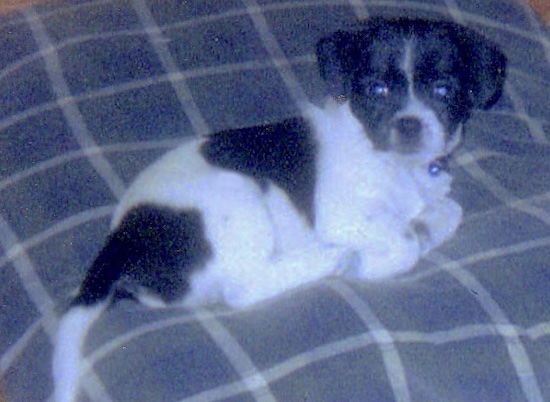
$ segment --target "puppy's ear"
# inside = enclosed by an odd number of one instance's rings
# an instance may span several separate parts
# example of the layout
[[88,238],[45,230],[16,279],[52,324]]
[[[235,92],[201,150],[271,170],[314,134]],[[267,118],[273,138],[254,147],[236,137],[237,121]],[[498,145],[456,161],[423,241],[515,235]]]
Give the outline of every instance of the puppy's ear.
[[473,106],[480,109],[487,109],[496,103],[502,94],[506,73],[507,58],[499,49],[496,45],[491,42],[481,35],[465,28],[460,31],[458,36],[461,48],[465,58],[467,60],[470,77],[470,85],[469,92]]
[[342,31],[338,31],[327,37],[323,38],[317,43],[316,54],[321,77],[326,83],[330,95],[336,98],[348,97],[350,91],[351,81],[351,76],[353,71],[352,60],[357,52],[356,39],[353,33]]

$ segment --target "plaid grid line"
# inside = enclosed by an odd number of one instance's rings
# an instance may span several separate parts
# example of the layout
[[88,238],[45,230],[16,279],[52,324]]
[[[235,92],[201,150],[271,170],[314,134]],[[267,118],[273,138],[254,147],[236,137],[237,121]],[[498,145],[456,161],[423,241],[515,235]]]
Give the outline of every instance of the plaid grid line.
[[[5,78],[16,71],[23,65],[31,62],[48,54],[56,52],[68,46],[88,41],[131,35],[143,36],[143,29],[136,29],[102,33],[74,37],[50,46],[39,53],[27,56],[14,63],[9,67],[4,68],[0,74],[0,79]],[[123,83],[96,90],[92,90],[83,95],[70,95],[63,99],[59,99],[54,103],[42,105],[33,112],[39,114],[66,102],[79,102],[85,98],[89,99],[98,96],[107,96],[115,93],[119,90],[124,91],[148,86],[157,80],[173,80],[172,74],[166,76],[154,77],[141,80],[137,80],[127,83]],[[217,67],[187,71],[177,71],[175,79],[180,76],[184,79],[214,74],[216,69],[219,74],[227,73],[233,69],[237,72],[239,68],[251,69],[267,67],[266,63],[256,61],[246,63]],[[163,31],[179,28],[187,28],[221,19],[245,15],[247,11],[239,10],[222,13],[214,17],[203,17],[180,23],[166,24],[161,27]],[[469,15],[467,20],[473,20],[478,23],[490,26],[519,35],[524,35],[531,40],[539,42],[546,48],[550,46],[548,41],[543,38],[532,36],[504,24],[495,23],[490,20],[481,18],[476,15]],[[292,4],[286,7],[282,5],[263,6],[266,10],[277,11],[305,6]],[[15,123],[12,119],[18,117],[16,115],[0,121],[0,128],[6,128]],[[23,119],[33,116],[28,114],[34,109],[29,109],[18,118]],[[291,60],[286,62],[284,56],[275,63],[293,64]],[[72,7],[68,9],[82,8],[90,4],[85,4]],[[44,16],[52,16],[62,11],[42,14]],[[307,62],[314,62],[314,58],[308,58]],[[446,9],[441,7],[440,10],[443,14]],[[413,3],[409,7],[419,6]],[[431,10],[428,6],[422,9]],[[486,113],[495,113],[491,110]],[[522,102],[518,98],[516,102]],[[528,114],[521,114],[527,117]],[[507,88],[508,93],[511,88]],[[535,132],[540,132],[539,128]]]
[[[492,319],[497,329],[506,341],[509,355],[521,384],[523,391],[528,401],[540,401],[544,400],[531,360],[514,326],[507,317],[504,311],[492,297],[490,293],[475,276],[472,272],[462,267],[459,261],[448,261],[439,252],[434,252],[431,258],[439,262],[447,263],[447,272],[468,289],[476,288],[476,299]],[[550,223],[548,212],[528,203],[519,203],[517,198],[505,189],[500,183],[481,168],[477,162],[471,160],[470,163],[463,166],[473,178],[483,183],[490,191],[507,205],[521,211],[535,216],[547,225]],[[527,114],[517,94],[511,88],[508,82],[506,90],[512,101],[517,114]],[[528,117],[529,130],[534,139],[544,139],[544,135],[540,135],[541,131],[540,126],[532,124],[532,120]],[[452,0],[446,0],[450,5],[452,15],[456,14],[456,3]]]
[[368,332],[374,339],[382,354],[385,368],[396,401],[410,401],[411,397],[402,360],[396,347],[394,338],[391,331],[387,329],[364,300],[348,286],[343,286],[342,282],[333,281],[328,284],[331,288],[344,298],[353,310],[363,321]]
[[[305,0],[303,1],[295,1],[264,3],[256,7],[263,13],[278,11],[289,11],[306,8],[318,9],[328,6],[352,7],[355,15],[359,20],[361,14],[369,15],[368,10],[383,8],[394,11],[404,9],[414,12],[418,11],[444,15],[449,15],[449,5],[444,3],[440,5],[436,3],[423,3],[412,1],[404,1],[397,3],[393,1],[347,0],[329,0],[319,1]],[[477,14],[468,10],[460,9],[456,15],[464,21],[502,30],[538,43],[545,49],[549,47],[550,41],[542,25],[525,2],[518,0],[511,0],[510,3],[515,4],[522,8],[523,13],[519,16],[527,15],[530,21],[530,28],[533,32],[523,29],[481,14]],[[164,23],[160,25],[163,31],[172,29],[189,28],[223,19],[247,15],[250,11],[236,7],[235,8],[176,22]],[[102,1],[98,0],[75,5],[68,2],[61,7],[57,6],[51,11],[43,11],[49,7],[43,5],[32,7],[43,22],[54,16],[71,14],[78,10],[91,9],[103,4],[118,4],[120,0],[110,0]],[[0,26],[18,25],[24,23],[24,18],[13,18],[12,20],[0,22]],[[76,35],[74,39],[82,37],[82,35]],[[122,32],[135,30],[120,30]],[[66,39],[67,43],[73,39]]]
[[289,68],[289,64],[283,51],[273,33],[272,33],[259,5],[253,0],[242,0],[248,14],[253,23],[255,28],[271,59],[274,63],[277,70],[288,92],[293,99],[296,105],[301,105],[308,101],[308,98],[291,68]]
[[[97,172],[104,180],[116,198],[120,199],[125,190],[125,185],[106,158],[99,152],[89,153],[89,149],[95,151],[99,149],[92,136],[76,104],[71,102],[60,104],[65,119],[71,128],[71,132],[83,150],[87,154],[87,159]],[[47,52],[53,45],[45,27],[40,19],[39,15],[29,8],[24,13],[37,45],[48,53],[42,53],[46,71],[57,99],[71,99],[71,93],[68,85],[63,75],[63,70],[56,52]],[[91,396],[97,395],[98,391],[103,389],[101,381],[93,369],[88,371],[86,384],[84,384],[84,390]],[[108,396],[103,394],[102,400],[109,400]],[[52,340],[54,333],[49,332]]]
[[24,352],[24,351],[29,345],[40,330],[42,324],[40,320],[36,320],[30,325],[22,336],[10,347],[6,350],[0,358],[0,373],[6,372]]
[[535,142],[540,143],[548,144],[549,142],[548,138],[546,138],[542,125],[542,121],[535,119],[531,118],[527,113],[523,102],[517,92],[514,88],[512,84],[506,82],[506,92],[510,97],[514,105],[514,109],[518,116],[524,116],[524,121],[528,124],[529,131],[532,137]]
[[[112,207],[104,207],[97,210],[84,211],[80,216],[72,216],[54,227],[50,228],[36,236],[12,246],[13,247],[6,246],[6,254],[0,258],[0,269],[6,269],[5,267],[9,261],[17,261],[23,258],[23,264],[19,270],[22,284],[34,284],[33,289],[25,289],[30,296],[34,296],[36,307],[43,309],[43,317],[32,324],[23,335],[20,340],[6,350],[0,360],[0,373],[5,372],[24,351],[40,328],[44,326],[49,335],[53,338],[54,330],[58,322],[57,317],[54,317],[54,303],[46,289],[41,286],[41,281],[36,271],[30,262],[25,250],[29,250],[51,237],[61,232],[66,231],[85,222],[93,220],[103,216],[109,216],[112,212]],[[3,228],[7,233],[12,232],[0,216]]]
[[365,1],[361,0],[348,0],[348,2],[358,20],[363,20],[368,18],[370,14],[367,8]]
[[[532,401],[542,401],[544,400],[529,356],[515,328],[503,310],[493,298],[490,293],[472,273],[455,262],[445,261],[444,257],[440,259],[452,266],[446,271],[467,289],[475,289],[476,297],[483,309],[487,312],[495,326],[497,331],[505,341],[510,358],[513,364],[527,400]],[[439,259],[436,251],[434,258]]]
[[170,77],[179,76],[181,72],[165,44],[166,40],[162,35],[162,31],[156,22],[144,0],[135,0],[133,3],[134,8],[139,17],[162,64],[168,74],[169,80],[175,90],[183,109],[190,120],[196,134],[200,136],[209,133],[210,130],[191,94],[189,88],[186,84],[184,79],[177,80]]
[[[39,48],[44,50],[43,59],[45,63],[46,72],[58,99],[71,99],[71,93],[68,85],[63,75],[63,70],[57,54],[53,52],[48,52],[53,46],[46,29],[36,13],[30,8],[24,11],[28,23],[33,33],[35,41]],[[86,152],[92,150],[99,149],[87,127],[86,123],[82,118],[77,106],[73,102],[68,103],[62,102],[60,105],[64,116],[70,127],[72,133],[81,147]],[[106,182],[117,199],[121,197],[125,190],[125,186],[122,180],[114,170],[107,159],[100,153],[93,153],[89,160],[94,168]]]
[[[44,113],[52,110],[65,103],[71,102],[78,103],[85,100],[102,98],[138,89],[146,88],[156,83],[174,82],[174,83],[195,78],[208,77],[231,73],[262,70],[270,68],[272,62],[256,61],[250,61],[241,63],[231,63],[219,66],[205,67],[161,75],[149,78],[135,80],[130,82],[113,85],[108,87],[91,90],[83,94],[77,95],[72,95],[69,99],[46,103],[13,115],[0,120],[0,129],[5,129],[21,121]],[[292,66],[307,65],[316,63],[314,57],[306,54],[306,56],[292,58],[287,62]],[[98,39],[95,37],[86,39],[89,40]]]
[[[290,375],[310,364],[371,345],[373,342],[372,333],[366,333],[353,337],[344,339],[309,351],[300,355],[293,356],[287,360],[267,369],[263,370],[263,376],[267,381],[272,382]],[[427,343],[435,345],[462,341],[475,338],[486,337],[499,337],[509,333],[510,329],[506,329],[493,325],[473,325],[455,328],[451,330],[431,333],[425,333],[394,331],[392,335],[396,342],[405,344],[416,343]],[[235,382],[219,386],[182,400],[186,402],[218,401],[228,397],[240,395],[247,390],[242,379]],[[550,335],[550,324],[547,323],[521,332],[522,337],[531,332],[533,339]],[[514,328],[517,332],[519,329]]]
[[[13,260],[13,264],[23,286],[28,295],[42,315],[42,324],[51,337],[55,332],[55,323],[51,319],[54,303],[53,299],[44,287],[40,278],[29,256],[23,249],[19,249],[18,257]],[[5,250],[17,249],[20,242],[15,233],[12,231],[4,217],[0,215],[0,224],[1,232],[0,239],[2,246]]]
[[528,16],[532,30],[536,33],[536,37],[538,37],[545,54],[545,59],[547,63],[550,63],[550,40],[548,37],[548,30],[540,20],[536,14],[526,2],[517,2],[523,7],[524,13]]
[[239,375],[246,389],[251,393],[255,400],[262,402],[270,402],[277,401],[277,398],[273,395],[265,378],[239,343],[227,328],[211,314],[205,312],[199,316],[199,321],[201,325],[208,333],[211,338],[228,359],[233,367]]
[[522,200],[512,194],[499,184],[497,180],[485,172],[475,161],[465,166],[465,169],[470,173],[473,178],[483,183],[488,189],[490,191],[505,204],[511,208],[515,209],[533,216],[545,223],[546,225],[550,225],[550,216],[548,212],[543,209]]
[[[504,311],[492,297],[490,293],[473,274],[458,261],[450,261],[436,251],[430,258],[446,265],[444,269],[467,289],[476,288],[476,298],[482,307],[490,316],[499,332],[506,341],[508,352],[513,363],[524,393],[528,401],[540,401],[544,400],[531,360],[514,326],[507,317]],[[463,166],[473,178],[482,182],[496,196],[510,207],[535,216],[547,225],[550,223],[548,212],[529,203],[521,202],[501,185],[498,181],[482,169],[477,162],[472,161]],[[525,114],[525,110],[518,96],[508,87],[512,84],[508,84],[506,90],[512,99],[515,109],[521,108],[516,114]],[[528,119],[529,129],[535,139],[541,139],[539,126],[533,127],[532,120]],[[457,5],[453,0],[449,0],[453,8]]]
[[[533,340],[550,336],[550,323],[542,323],[526,329],[515,326],[512,332],[509,325],[479,324],[456,327],[448,330],[426,333],[415,331],[392,331],[391,335],[395,343],[426,343],[435,345],[459,342],[470,339],[482,337],[505,337],[518,335]],[[372,333],[365,333],[329,344],[293,357],[276,365],[263,370],[264,379],[268,382],[272,382],[279,378],[289,375],[310,363],[328,358],[332,356],[369,345],[375,342]],[[186,325],[194,319],[208,320],[213,318],[211,313],[202,311],[195,315],[179,316],[157,321],[151,324],[142,325],[118,337],[114,338],[93,352],[87,359],[89,364],[93,365],[102,359],[107,358],[110,353],[120,347],[148,333],[158,331],[171,326],[180,325]],[[233,389],[236,395],[245,391],[242,379],[230,385],[222,385],[223,392],[216,391],[219,397],[231,395],[226,393],[229,386]],[[335,289],[340,288],[347,293],[345,284],[338,280],[331,280],[328,286]],[[190,398],[189,400],[210,400],[205,393]],[[221,312],[215,316],[231,316],[235,313]],[[447,261],[441,265],[448,265]]]
[[[374,1],[276,2],[265,4],[252,0],[242,0],[242,6],[174,23],[155,20],[153,4],[138,0],[131,3],[140,27],[78,36],[58,41],[48,35],[49,18],[65,14],[84,12],[103,5],[116,5],[118,1],[96,1],[73,5],[68,3],[62,8],[47,6],[28,9],[20,18],[0,25],[27,25],[33,32],[38,51],[19,58],[0,71],[0,83],[27,65],[43,59],[50,84],[55,92],[55,99],[0,118],[0,130],[7,129],[59,107],[80,149],[40,161],[1,179],[0,192],[12,190],[30,178],[47,173],[76,160],[88,160],[113,194],[119,197],[125,185],[118,172],[120,168],[109,161],[108,156],[121,153],[171,148],[177,141],[171,139],[99,144],[79,111],[80,104],[91,99],[98,100],[163,83],[171,85],[195,133],[209,133],[210,122],[195,99],[196,91],[191,85],[197,79],[228,75],[234,73],[275,69],[286,91],[296,105],[309,97],[294,69],[298,65],[310,66],[315,61],[310,49],[301,56],[287,56],[266,18],[266,13],[333,6],[348,7],[356,17],[363,18],[383,8],[392,12],[404,9],[452,16],[455,21],[471,23],[519,36],[541,47],[546,63],[550,62],[550,42],[530,10],[518,2],[530,22],[530,31],[461,8],[461,2],[446,0],[444,5],[409,2]],[[444,331],[426,333],[389,329],[386,317],[374,312],[358,290],[337,280],[327,284],[357,316],[362,317],[365,333],[324,344],[264,367],[256,364],[235,333],[219,320],[225,313],[199,315],[199,322],[239,374],[240,380],[223,384],[182,400],[219,400],[248,393],[255,400],[278,400],[271,387],[276,381],[296,374],[308,365],[375,344],[382,353],[384,368],[395,400],[412,400],[407,364],[396,346],[421,342],[443,344],[487,337],[503,339],[526,400],[543,400],[543,393],[547,392],[525,340],[540,341],[550,335],[550,322],[540,322],[525,329],[516,325],[473,271],[466,267],[479,261],[492,261],[502,256],[539,249],[549,249],[548,237],[539,237],[498,248],[491,248],[455,259],[445,250],[430,257],[436,269],[430,267],[402,282],[424,279],[442,270],[460,283],[467,292],[475,286],[479,306],[488,313],[491,323],[466,325]],[[0,373],[6,373],[15,366],[43,328],[50,334],[55,324],[54,301],[34,260],[35,250],[54,238],[90,222],[106,218],[113,205],[88,208],[62,218],[55,224],[29,236],[19,234],[10,222],[10,213],[2,213],[0,237],[4,255],[0,259],[0,268],[4,270],[14,267],[27,294],[41,314],[41,319],[32,321],[18,341],[2,351]],[[74,93],[65,79],[65,70],[57,54],[62,49],[85,42],[124,36],[147,37],[165,73]],[[252,21],[255,33],[267,51],[269,60],[248,60],[182,69],[178,65],[165,39],[169,33],[229,19],[234,17],[247,17]],[[550,200],[550,192],[525,197],[514,194],[479,163],[475,151],[461,154],[460,167],[507,208],[529,215],[549,226],[549,213],[539,202]],[[512,103],[511,117],[526,122],[528,131],[534,142],[548,143],[547,119],[531,114],[522,94],[509,81],[505,93]],[[110,352],[139,334],[162,330],[162,320],[113,339],[88,356],[88,363],[97,370],[96,363],[108,358]],[[87,384],[88,395],[106,401],[117,399],[99,375]],[[511,68],[510,72],[519,80],[533,78],[520,69]],[[188,316],[173,321],[173,325],[187,323],[197,317]],[[485,213],[474,212],[465,219],[471,221]],[[509,113],[493,110],[487,114]]]
[[[372,338],[370,334],[365,333],[355,337],[346,339],[321,347],[300,355],[294,356],[287,361],[278,364],[263,371],[264,378],[270,382],[274,382],[279,379],[289,375],[312,363],[324,360],[342,353],[353,351],[359,349],[372,343]],[[242,380],[215,388],[182,400],[182,402],[217,401],[222,400],[227,397],[241,394],[243,390]]]
[[[113,211],[113,206],[106,206],[95,209],[85,210],[81,214],[70,216],[69,218],[59,221],[59,223],[22,242],[13,242],[11,247],[6,247],[7,250],[5,255],[0,258],[0,268],[3,268],[9,261],[17,259],[27,251],[46,241],[49,238],[70,230],[87,222],[110,216]],[[9,233],[9,226],[4,222],[3,222],[8,233]]]
[[148,150],[166,150],[174,148],[181,143],[181,139],[164,139],[166,140],[143,141],[132,143],[127,142],[123,143],[105,145],[101,147],[101,152],[99,149],[88,151],[80,149],[63,154],[36,164],[29,168],[16,173],[4,179],[0,180],[0,191],[4,191],[22,181],[34,175],[46,172],[48,170],[78,159],[86,158],[90,153],[99,152],[106,154],[111,154],[126,151],[126,152]]

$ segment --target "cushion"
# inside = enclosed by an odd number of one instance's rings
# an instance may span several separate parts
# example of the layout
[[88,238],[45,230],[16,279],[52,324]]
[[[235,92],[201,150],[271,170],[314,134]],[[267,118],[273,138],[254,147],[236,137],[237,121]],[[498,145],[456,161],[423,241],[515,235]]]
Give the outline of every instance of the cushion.
[[83,401],[459,401],[550,400],[550,87],[550,39],[548,30],[521,0],[306,1],[249,0],[237,1],[76,1],[45,3],[0,17],[0,342],[0,374],[9,401],[44,401],[52,397],[51,354],[58,319],[106,237],[111,211],[134,176],[156,158],[190,136],[277,120],[298,114],[297,102],[305,97],[317,103],[325,94],[315,65],[315,42],[323,36],[369,16],[414,16],[457,21],[480,31],[500,45],[509,58],[508,79],[503,96],[492,110],[475,112],[465,128],[465,142],[452,161],[453,184],[452,197],[462,205],[466,217],[453,239],[425,257],[412,273],[381,283],[360,283],[331,278],[241,312],[220,308],[151,310],[130,301],[121,301],[98,321],[87,340],[86,358],[91,367],[82,396]]

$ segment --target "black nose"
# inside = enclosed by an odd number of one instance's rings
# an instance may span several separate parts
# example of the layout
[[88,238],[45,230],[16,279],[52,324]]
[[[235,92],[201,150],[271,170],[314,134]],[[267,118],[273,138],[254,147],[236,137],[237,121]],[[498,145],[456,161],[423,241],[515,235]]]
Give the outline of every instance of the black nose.
[[418,141],[421,132],[422,126],[420,120],[414,117],[405,117],[398,119],[395,123],[395,127],[399,134],[402,141],[407,142],[414,142]]

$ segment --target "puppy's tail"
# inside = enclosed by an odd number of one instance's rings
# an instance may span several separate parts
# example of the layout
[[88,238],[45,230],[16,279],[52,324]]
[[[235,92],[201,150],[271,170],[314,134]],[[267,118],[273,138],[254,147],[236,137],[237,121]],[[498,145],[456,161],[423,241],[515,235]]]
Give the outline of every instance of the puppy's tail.
[[83,350],[86,337],[89,330],[102,313],[107,307],[109,303],[105,301],[91,305],[73,305],[61,319],[55,341],[53,359],[52,363],[54,386],[54,398],[55,402],[72,402],[76,401],[82,376],[87,368],[87,364],[84,358]]

